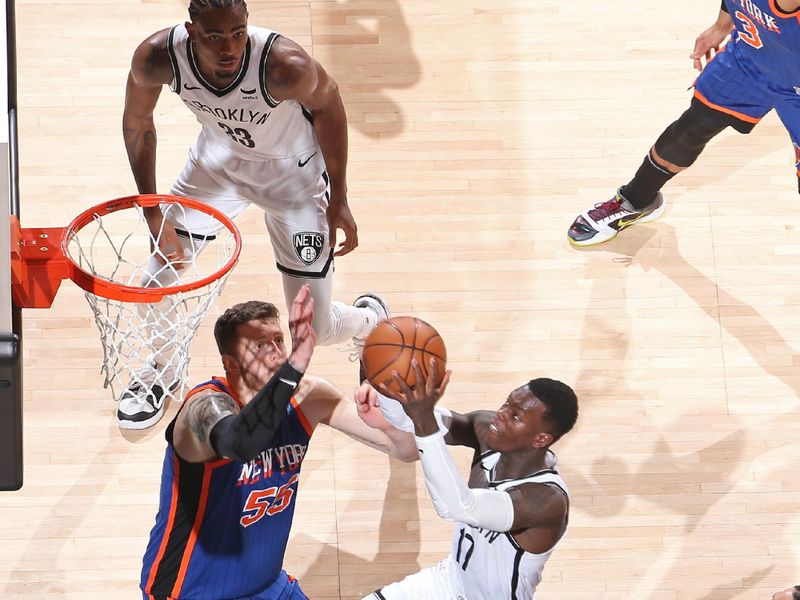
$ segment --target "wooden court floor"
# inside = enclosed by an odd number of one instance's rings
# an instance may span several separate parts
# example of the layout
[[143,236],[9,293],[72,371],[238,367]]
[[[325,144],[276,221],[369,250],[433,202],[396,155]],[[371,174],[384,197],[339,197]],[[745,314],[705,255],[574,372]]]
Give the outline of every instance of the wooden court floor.
[[[638,226],[596,250],[577,252],[566,243],[565,233],[574,216],[627,181],[658,134],[687,107],[694,74],[688,57],[696,36],[716,18],[718,1],[560,3],[553,0],[250,0],[251,22],[281,31],[310,49],[339,83],[350,121],[349,199],[360,226],[360,249],[337,262],[336,297],[349,302],[364,290],[384,294],[396,314],[416,314],[438,327],[448,345],[453,380],[443,404],[460,411],[498,407],[509,391],[536,376],[556,377],[574,386],[582,403],[578,427],[555,447],[572,496],[570,531],[547,565],[537,599],[757,600],[800,581],[800,318],[800,211],[792,146],[777,117],[769,115],[749,137],[723,132],[693,167],[666,187],[669,210],[659,223]],[[114,405],[99,376],[101,349],[88,307],[74,285],[65,283],[52,309],[25,312],[25,486],[20,492],[0,494],[0,596],[4,599],[135,599],[142,555],[155,513],[166,422],[143,434],[121,434],[113,418]],[[124,85],[132,50],[148,34],[187,18],[183,0],[17,0],[22,225],[59,227],[93,203],[135,192],[120,133]],[[401,464],[321,427],[307,457],[285,565],[314,600],[353,600],[438,560],[448,553],[451,526],[434,514],[417,465]],[[282,303],[280,284],[259,212],[252,208],[239,219],[246,251],[193,343],[191,373],[196,382],[221,372],[209,327],[222,308],[253,297]],[[198,129],[191,115],[165,90],[157,113],[160,187],[167,192]],[[356,382],[356,367],[334,348],[322,348],[314,357],[313,370],[348,391]],[[465,469],[469,454],[455,451]]]

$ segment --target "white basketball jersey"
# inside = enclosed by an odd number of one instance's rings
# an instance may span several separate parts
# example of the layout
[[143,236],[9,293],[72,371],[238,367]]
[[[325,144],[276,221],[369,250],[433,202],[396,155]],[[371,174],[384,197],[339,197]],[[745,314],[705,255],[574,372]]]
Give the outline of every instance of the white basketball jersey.
[[277,101],[270,95],[265,78],[266,65],[272,45],[279,34],[267,29],[248,26],[248,39],[240,71],[232,82],[223,89],[217,89],[203,77],[198,66],[185,26],[181,24],[172,28],[168,37],[168,51],[171,59],[174,77],[170,87],[196,116],[203,127],[197,142],[198,153],[207,157],[210,153],[221,165],[232,154],[239,158],[249,160],[280,159],[309,154],[309,149],[319,150],[310,112],[294,100]]
[[[456,586],[468,600],[532,600],[545,564],[553,549],[541,554],[532,554],[522,549],[509,533],[495,532],[458,523],[453,535],[449,569],[450,576],[458,581]],[[569,498],[567,488],[556,468],[556,456],[551,452],[547,453],[549,468],[520,479],[499,481],[494,479],[494,468],[500,457],[499,452],[491,451],[481,456],[481,466],[486,473],[490,489],[505,490],[527,483],[547,484],[556,488]]]

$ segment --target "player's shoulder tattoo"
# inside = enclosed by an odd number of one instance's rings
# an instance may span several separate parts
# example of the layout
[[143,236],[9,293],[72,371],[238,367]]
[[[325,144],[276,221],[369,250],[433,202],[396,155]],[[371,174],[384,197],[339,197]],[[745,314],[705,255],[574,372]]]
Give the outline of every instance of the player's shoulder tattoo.
[[511,496],[516,516],[523,515],[523,521],[526,527],[543,526],[554,526],[563,522],[567,514],[569,507],[568,499],[563,489],[558,486],[540,482],[528,482],[512,488],[507,491]]
[[208,390],[200,393],[191,399],[185,409],[187,425],[197,438],[204,443],[208,444],[211,430],[218,422],[227,416],[237,414],[241,408],[230,395],[220,391]]

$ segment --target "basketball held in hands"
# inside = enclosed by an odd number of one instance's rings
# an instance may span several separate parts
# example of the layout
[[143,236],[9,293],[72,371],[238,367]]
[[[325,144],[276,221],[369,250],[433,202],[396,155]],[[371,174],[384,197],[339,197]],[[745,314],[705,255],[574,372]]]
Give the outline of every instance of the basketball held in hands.
[[409,316],[398,316],[380,322],[366,339],[362,357],[362,363],[365,375],[374,388],[379,389],[382,382],[394,395],[402,392],[392,374],[395,369],[410,388],[416,384],[416,378],[411,364],[413,359],[417,360],[422,376],[427,379],[431,367],[430,362],[432,358],[436,358],[436,387],[440,384],[445,373],[447,357],[446,350],[443,340],[435,328],[423,320]]

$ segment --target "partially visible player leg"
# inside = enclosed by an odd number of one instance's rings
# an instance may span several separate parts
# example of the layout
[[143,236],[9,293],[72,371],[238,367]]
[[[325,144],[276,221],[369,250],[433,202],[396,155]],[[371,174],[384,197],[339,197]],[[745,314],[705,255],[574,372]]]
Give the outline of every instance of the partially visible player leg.
[[794,148],[796,173],[798,180],[798,191],[800,194],[800,98],[797,94],[780,99],[776,105],[776,111],[788,132]]
[[[116,415],[121,429],[142,429],[154,425],[163,415],[165,397],[172,391],[180,388],[186,375],[185,370],[188,359],[181,344],[175,344],[175,332],[172,328],[171,312],[175,307],[168,299],[156,304],[142,304],[137,307],[142,319],[148,326],[140,335],[145,336],[150,352],[144,359],[141,370],[134,376],[120,397]],[[185,166],[171,190],[172,194],[192,198],[213,206],[233,219],[248,206],[250,202],[230,195],[233,186],[222,184],[224,172],[212,172],[214,167],[201,161],[193,148]],[[164,218],[175,226],[187,264],[199,254],[213,237],[219,224],[206,214],[176,205],[170,205]],[[174,285],[180,279],[180,271],[151,256],[140,285],[147,287],[164,287]],[[194,331],[185,331],[184,335],[193,336]]]
[[402,580],[385,586],[364,597],[362,600],[463,600],[464,596],[453,588],[447,571],[449,559],[444,559],[435,565],[408,576]]
[[[183,345],[175,342],[179,332],[175,331],[173,314],[175,306],[171,299],[165,299],[158,303],[136,305],[143,327],[138,335],[146,337],[146,345],[149,350],[142,367],[132,378],[127,387],[120,396],[116,415],[121,429],[142,429],[152,426],[163,416],[164,400],[169,393],[179,388],[186,376],[185,369],[187,362]],[[174,265],[166,264],[154,256],[149,261],[140,283],[141,287],[169,287],[179,282],[180,272]],[[207,242],[190,237],[187,233],[183,235],[178,233],[186,262],[190,263],[206,246]]]
[[692,165],[712,138],[729,126],[742,133],[749,133],[755,125],[771,108],[765,89],[754,85],[752,79],[742,71],[731,53],[723,52],[708,64],[696,81],[694,97],[688,110],[662,133],[629,183],[620,187],[610,200],[596,205],[577,217],[568,231],[568,239],[573,246],[591,246],[613,239],[621,230],[634,224],[650,222],[661,216],[666,208],[660,189],[676,174]]
[[327,223],[323,206],[309,205],[303,209],[292,212],[290,217],[282,218],[270,213],[265,213],[265,220],[276,257],[278,270],[282,273],[285,298],[288,307],[301,286],[306,283],[311,284],[311,293],[314,300],[314,324],[318,345],[331,345],[347,341],[353,338],[363,338],[382,320],[388,317],[388,310],[382,300],[366,302],[362,298],[358,306],[350,305],[332,300],[333,274],[333,256],[328,244]]

